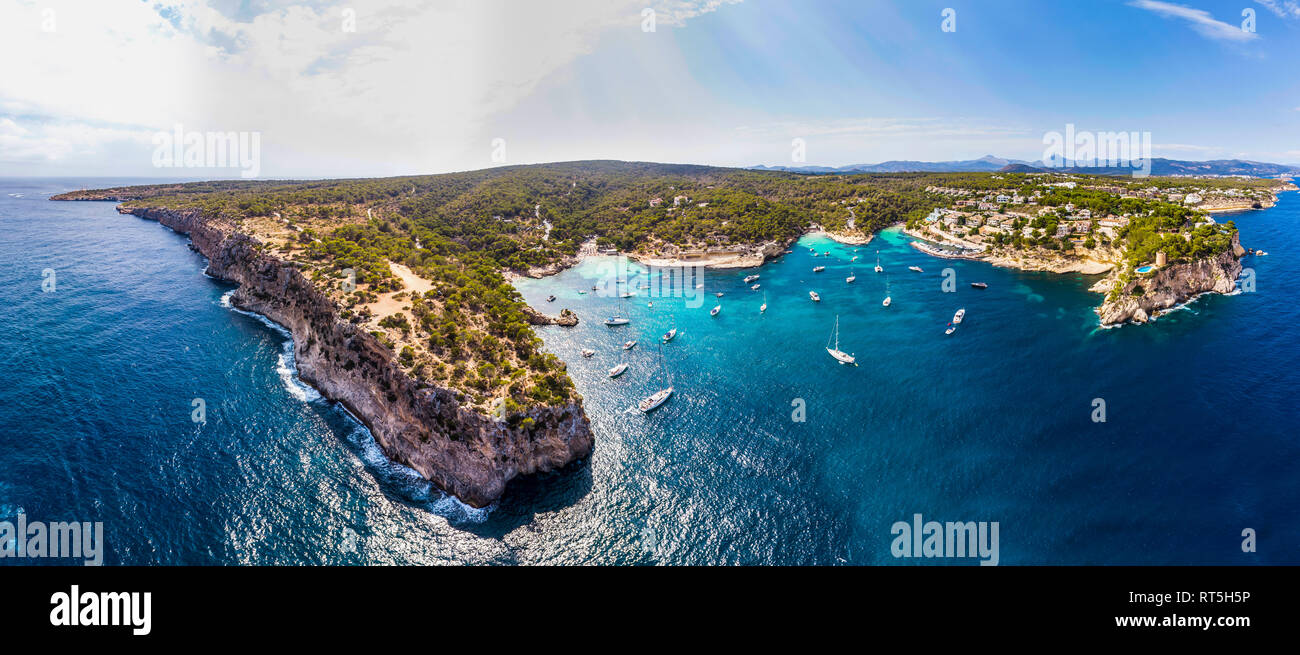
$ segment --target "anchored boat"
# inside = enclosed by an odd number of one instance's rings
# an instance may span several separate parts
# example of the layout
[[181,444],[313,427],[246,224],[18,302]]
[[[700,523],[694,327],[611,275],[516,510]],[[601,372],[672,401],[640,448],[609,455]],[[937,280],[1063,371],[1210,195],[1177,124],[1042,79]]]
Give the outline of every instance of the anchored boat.
[[638,409],[644,413],[648,413],[659,407],[670,398],[674,391],[670,374],[664,362],[662,347],[661,345],[659,352],[660,367],[664,374],[668,386],[655,392],[638,403]]
[[622,310],[622,303],[620,300],[620,310],[606,319],[604,323],[608,326],[618,326],[630,324],[630,319],[624,316]]
[[[838,333],[838,317],[837,315],[834,329],[832,333],[831,338],[828,342],[826,349],[831,356],[842,364],[855,364],[855,356],[844,352],[839,348]],[[834,343],[834,348],[830,347],[832,339]]]

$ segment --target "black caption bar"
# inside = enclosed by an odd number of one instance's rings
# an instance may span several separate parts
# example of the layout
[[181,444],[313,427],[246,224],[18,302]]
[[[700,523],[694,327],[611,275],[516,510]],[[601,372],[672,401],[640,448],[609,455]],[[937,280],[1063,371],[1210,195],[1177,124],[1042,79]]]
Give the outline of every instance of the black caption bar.
[[[498,623],[503,633],[478,636],[486,642],[593,624],[659,633],[679,624],[733,632],[737,638],[805,631],[877,633],[1011,637],[1047,633],[1065,637],[1100,637],[1117,642],[1220,639],[1238,641],[1288,634],[1292,629],[1297,568],[964,567],[800,568],[169,568],[3,567],[4,590],[0,619],[9,634],[40,635],[45,643],[73,641],[180,644],[239,644],[260,633],[284,634],[309,642],[367,641],[384,635],[427,636],[473,624],[478,631]],[[564,638],[582,639],[580,632]]]

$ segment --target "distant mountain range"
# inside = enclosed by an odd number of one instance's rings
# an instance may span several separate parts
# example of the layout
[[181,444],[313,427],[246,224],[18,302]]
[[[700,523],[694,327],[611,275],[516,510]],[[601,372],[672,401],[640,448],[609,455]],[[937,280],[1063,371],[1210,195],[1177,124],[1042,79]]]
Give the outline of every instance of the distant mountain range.
[[[904,172],[1061,172],[1104,175],[1130,175],[1134,169],[1128,166],[1106,167],[1050,167],[1039,161],[1014,160],[988,155],[974,160],[934,162],[895,160],[874,164],[862,164],[837,167],[809,166],[752,166],[753,170],[776,170],[801,173],[818,174],[889,173]],[[1152,158],[1150,172],[1154,175],[1245,175],[1265,177],[1300,173],[1300,166],[1239,160],[1190,161]]]

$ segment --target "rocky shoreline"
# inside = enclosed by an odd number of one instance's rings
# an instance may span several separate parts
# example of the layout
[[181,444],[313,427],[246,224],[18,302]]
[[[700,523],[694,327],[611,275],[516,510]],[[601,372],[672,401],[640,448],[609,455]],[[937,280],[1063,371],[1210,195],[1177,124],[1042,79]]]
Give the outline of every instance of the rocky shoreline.
[[[1034,253],[1002,254],[986,252],[968,255],[955,255],[950,258],[984,261],[993,265],[1021,270],[1057,273],[1107,274],[1089,289],[1093,292],[1107,294],[1107,298],[1095,310],[1103,327],[1129,323],[1142,324],[1205,293],[1232,293],[1242,269],[1239,259],[1245,252],[1235,234],[1230,249],[1214,257],[1167,266],[1151,274],[1134,278],[1124,283],[1114,298],[1110,294],[1120,283],[1122,253],[1111,249],[1098,249],[1083,257],[1045,256]],[[937,240],[927,235],[904,229],[909,236],[925,240]]]
[[292,332],[299,376],[330,399],[341,403],[367,426],[389,459],[414,469],[435,485],[473,507],[486,507],[500,499],[509,481],[518,476],[558,470],[591,454],[594,437],[580,400],[564,406],[531,408],[511,422],[484,415],[460,403],[459,392],[413,379],[398,365],[392,353],[372,335],[340,317],[337,305],[310,282],[293,264],[263,253],[260,242],[224,220],[205,218],[199,212],[120,206],[117,211],[152,220],[190,236],[193,247],[209,259],[208,274],[240,285],[231,298],[234,306],[263,315]]
[[1217,256],[1189,262],[1168,265],[1148,275],[1136,277],[1122,284],[1117,295],[1113,298],[1109,295],[1121,282],[1118,276],[1113,274],[1094,285],[1091,290],[1108,294],[1106,301],[1096,310],[1104,327],[1131,322],[1142,324],[1205,293],[1230,293],[1236,289],[1236,281],[1242,270],[1240,258],[1245,252],[1235,234],[1231,247]]

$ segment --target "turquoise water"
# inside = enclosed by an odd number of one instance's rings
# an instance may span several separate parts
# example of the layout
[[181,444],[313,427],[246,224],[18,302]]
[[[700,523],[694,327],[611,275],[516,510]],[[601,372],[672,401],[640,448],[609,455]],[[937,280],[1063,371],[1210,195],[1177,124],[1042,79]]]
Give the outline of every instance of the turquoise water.
[[1134,269],[1139,273],[1146,273],[1151,271],[1154,267],[1150,265],[1146,265]]
[[[152,222],[116,214],[111,203],[51,203],[48,194],[116,180],[0,180],[0,371],[0,517],[105,521],[109,563],[547,563],[892,564],[890,525],[918,513],[938,521],[999,521],[1001,563],[1300,563],[1295,387],[1300,380],[1296,340],[1300,199],[1288,193],[1276,209],[1236,215],[1244,244],[1275,253],[1243,261],[1256,272],[1258,293],[1207,297],[1148,326],[1097,330],[1088,276],[1025,273],[924,256],[891,231],[860,250],[854,286],[844,284],[853,247],[807,237],[792,254],[759,269],[761,290],[753,293],[740,280],[751,271],[710,271],[698,307],[680,296],[626,301],[633,324],[612,330],[600,322],[619,302],[587,291],[609,268],[597,259],[552,278],[517,283],[532,304],[553,314],[568,306],[583,319],[579,327],[540,329],[547,348],[567,360],[598,437],[591,460],[567,471],[515,483],[492,512],[473,512],[380,457],[368,432],[295,379],[284,334],[222,304],[232,287],[203,276],[204,259],[185,248],[186,239]],[[655,344],[674,321],[680,333],[662,352],[678,393],[649,417],[631,408],[663,384]],[[839,366],[823,350],[838,314],[842,348],[857,355],[859,367]],[[641,341],[618,380],[605,377],[629,337]],[[1242,528],[1258,530],[1259,553],[1243,554],[1239,548]],[[195,396],[207,400],[207,423],[190,420]],[[45,268],[58,271],[56,292],[40,291]],[[942,331],[961,306],[968,316],[954,335]],[[1092,422],[1095,397],[1106,401],[1106,423]],[[941,271],[955,271],[955,293],[942,293]],[[830,259],[808,255],[807,243],[832,252]],[[794,421],[794,400],[801,398],[805,421]],[[877,247],[886,274],[872,272]],[[576,355],[583,346],[599,351],[589,360]],[[769,311],[757,313],[766,291]]]
[[[634,323],[611,330],[597,320],[617,307],[617,299],[578,294],[617,268],[608,260],[593,260],[553,278],[517,283],[532,305],[554,311],[569,306],[583,319],[579,327],[542,330],[548,349],[567,360],[600,436],[593,465],[603,503],[621,521],[649,528],[657,543],[656,562],[891,564],[889,526],[918,512],[935,520],[1000,521],[1003,563],[1297,562],[1300,540],[1295,461],[1297,412],[1287,390],[1297,381],[1297,350],[1283,328],[1293,320],[1294,256],[1245,260],[1262,281],[1257,294],[1208,296],[1147,326],[1100,329],[1093,309],[1102,297],[1087,290],[1097,277],[1020,272],[968,261],[936,259],[915,251],[901,232],[889,229],[867,246],[848,246],[808,235],[791,253],[758,269],[707,272],[698,308],[672,296],[626,302]],[[611,382],[603,374],[621,356],[615,344],[632,337],[647,345],[674,323],[681,334],[662,350],[678,392],[649,418],[628,409],[660,386],[654,349],[638,348],[627,374]],[[1298,218],[1296,194],[1287,194],[1276,210],[1237,215],[1244,241],[1295,254],[1300,245],[1290,230]],[[839,366],[824,350],[838,315],[841,349],[855,354],[859,367]],[[1249,527],[1269,536],[1270,548],[1247,557],[1240,551],[1240,532]],[[951,337],[943,331],[959,307],[968,313]],[[942,291],[943,269],[953,270],[955,293]],[[741,278],[760,273],[760,291],[749,291]],[[1106,422],[1093,422],[1097,398],[1104,400]],[[582,347],[599,351],[590,360],[575,356]],[[724,310],[712,319],[707,310],[720,302]],[[885,273],[873,272],[877,249]],[[807,291],[817,290],[823,302],[811,303]],[[633,281],[646,271],[630,263]],[[799,398],[806,420],[794,420]]]

